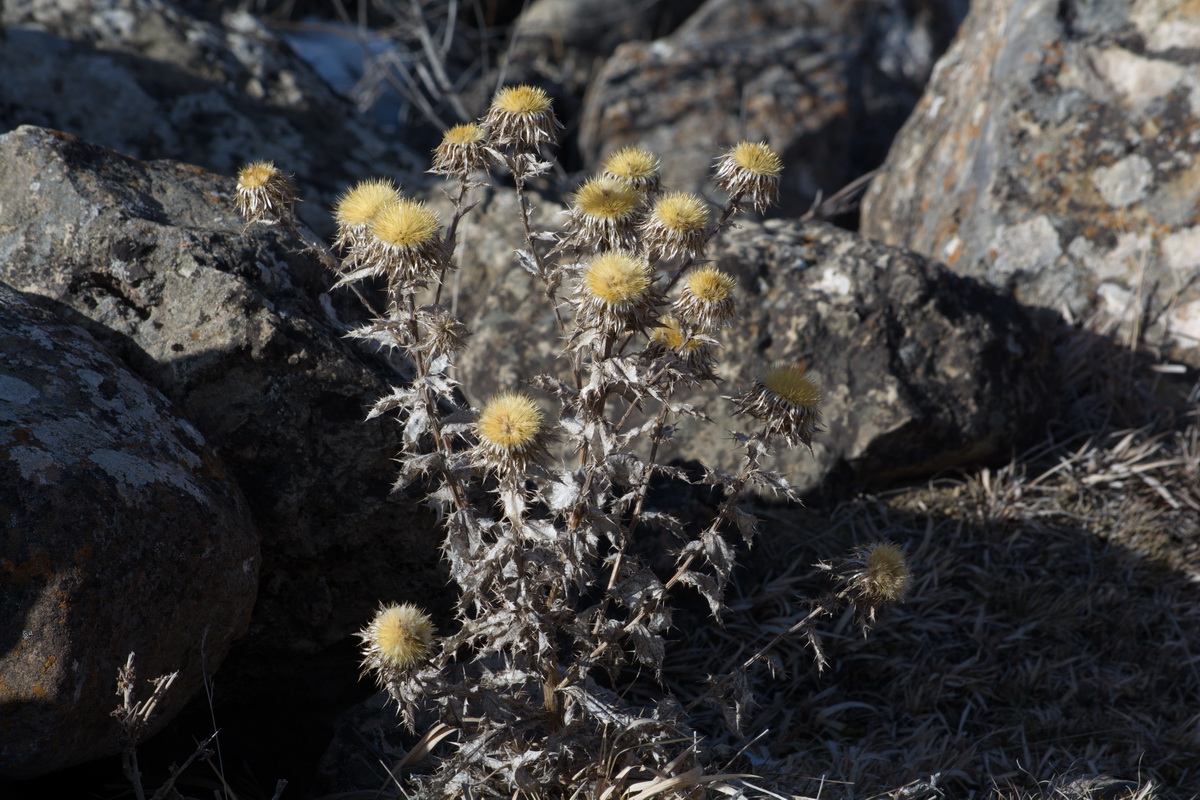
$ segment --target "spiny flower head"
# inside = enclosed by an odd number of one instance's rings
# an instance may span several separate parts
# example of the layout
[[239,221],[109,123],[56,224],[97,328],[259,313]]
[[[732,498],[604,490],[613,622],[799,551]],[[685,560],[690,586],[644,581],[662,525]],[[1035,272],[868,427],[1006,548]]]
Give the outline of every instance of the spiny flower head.
[[847,598],[873,622],[876,610],[903,601],[910,586],[912,575],[904,551],[895,544],[885,541],[879,541],[871,544],[855,548],[849,556],[835,565],[834,574],[843,584],[842,595]]
[[543,413],[531,397],[522,392],[506,391],[494,395],[479,413],[475,426],[479,444],[479,460],[485,465],[514,473],[523,471],[527,465],[544,452],[546,437],[543,428]]
[[289,221],[296,195],[296,189],[290,178],[279,170],[271,161],[255,161],[244,166],[239,170],[235,204],[239,213],[251,223],[261,221]]
[[449,355],[462,351],[466,346],[466,339],[471,335],[463,321],[442,306],[430,305],[418,309],[417,316],[424,334],[416,348],[429,353],[433,359],[443,355]]
[[557,130],[562,127],[554,115],[551,98],[543,89],[527,85],[508,86],[497,92],[483,121],[491,145],[498,147],[513,147],[520,150],[536,150],[542,143],[555,143],[557,136]]
[[415,605],[404,603],[382,606],[368,626],[357,635],[363,642],[363,668],[374,673],[381,686],[400,677],[425,659],[430,653],[434,629],[430,617]]
[[719,269],[711,266],[704,266],[690,271],[686,276],[680,296],[675,304],[675,313],[679,318],[695,325],[702,330],[709,331],[728,325],[733,320],[735,304],[733,296],[736,285],[734,277]]
[[444,246],[439,234],[440,226],[438,215],[421,202],[403,198],[383,207],[371,219],[368,226],[371,240],[363,260],[371,262],[382,272],[401,282],[410,282],[421,285],[438,269],[449,265],[449,259],[445,257]]
[[643,194],[653,194],[658,192],[660,185],[659,158],[651,152],[639,147],[627,147],[616,151],[607,157],[603,165],[603,175],[624,181]]
[[627,183],[619,179],[603,176],[596,176],[582,184],[574,195],[569,209],[568,244],[582,249],[599,248],[605,249],[632,248],[636,238],[636,226],[640,219],[643,203],[641,194]]
[[651,348],[670,351],[688,367],[700,377],[711,376],[713,361],[712,352],[713,346],[709,341],[686,333],[682,328],[678,319],[669,313],[660,318],[658,325],[650,330],[649,337]]
[[334,218],[337,228],[334,246],[350,252],[350,258],[354,261],[356,252],[369,242],[368,227],[371,221],[381,209],[402,199],[399,188],[392,180],[384,178],[362,180],[340,195],[334,205]]
[[487,136],[482,126],[476,123],[468,123],[451,127],[444,134],[441,142],[434,152],[432,167],[429,171],[436,174],[455,175],[465,180],[472,174],[486,167],[485,147]]
[[748,198],[751,206],[761,214],[769,205],[777,200],[779,195],[780,174],[783,168],[783,162],[770,146],[764,142],[755,143],[742,141],[717,160],[716,183],[734,199]]
[[704,200],[695,194],[683,192],[671,192],[661,197],[655,202],[649,215],[641,225],[647,250],[658,257],[673,258],[694,258],[702,255],[706,241],[705,236],[709,218],[709,209]]
[[656,317],[655,310],[660,297],[652,290],[653,274],[645,259],[626,251],[607,251],[596,256],[586,263],[576,293],[576,300],[580,315],[580,327],[594,326],[610,334],[616,334],[631,328],[643,328]]
[[768,438],[781,437],[790,445],[802,442],[811,449],[812,437],[820,423],[819,405],[822,399],[821,389],[815,380],[808,375],[806,365],[802,363],[769,368],[752,388],[734,400],[740,413],[746,413],[764,422],[763,434]]

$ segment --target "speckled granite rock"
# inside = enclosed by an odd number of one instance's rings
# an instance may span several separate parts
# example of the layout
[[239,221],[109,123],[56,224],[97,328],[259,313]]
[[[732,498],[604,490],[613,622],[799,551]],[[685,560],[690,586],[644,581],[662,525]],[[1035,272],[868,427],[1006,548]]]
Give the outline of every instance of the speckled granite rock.
[[243,494],[202,437],[160,393],[135,376],[79,327],[69,325],[0,283],[0,530],[0,716],[0,778],[28,778],[119,751],[121,744],[112,712],[118,668],[133,651],[143,678],[180,671],[148,733],[164,726],[220,665],[234,638],[245,632],[256,595],[260,545]]
[[1196,54],[1200,48],[1200,21],[1192,4],[1170,0],[1115,3],[1038,0],[978,0],[954,45],[941,61],[924,97],[897,139],[888,160],[888,172],[876,180],[864,203],[863,232],[944,261],[958,271],[1013,290],[1021,301],[1082,314],[1096,307],[1152,331],[1165,331],[1169,342],[1195,353],[1200,344],[1200,214],[1195,200],[1200,179],[1200,76]]

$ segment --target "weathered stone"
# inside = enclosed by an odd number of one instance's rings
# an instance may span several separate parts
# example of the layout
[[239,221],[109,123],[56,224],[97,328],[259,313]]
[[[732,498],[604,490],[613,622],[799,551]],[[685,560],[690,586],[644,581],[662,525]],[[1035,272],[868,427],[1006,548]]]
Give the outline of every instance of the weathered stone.
[[179,676],[160,706],[148,733],[164,726],[221,663],[233,639],[245,631],[254,601],[259,569],[259,542],[241,491],[199,434],[160,393],[132,374],[79,327],[67,324],[0,283],[0,525],[7,533],[0,541],[0,759],[0,777],[27,778],[120,751],[119,729],[111,716],[118,668],[132,651],[144,679],[179,670]]
[[580,131],[580,149],[589,168],[595,169],[608,153],[623,146],[641,145],[662,157],[664,182],[674,190],[703,190],[715,158],[741,139],[768,141],[785,161],[781,216],[797,215],[808,208],[819,191],[828,195],[882,162],[893,135],[915,103],[938,54],[944,49],[965,9],[965,2],[934,0],[914,4],[880,0],[857,0],[853,3],[779,0],[710,0],[672,35],[650,43],[637,42],[619,46],[589,91]]
[[399,379],[380,359],[357,350],[340,337],[346,320],[361,310],[348,292],[324,295],[333,278],[296,238],[273,226],[245,227],[230,201],[234,181],[174,162],[143,163],[57,132],[24,126],[0,138],[0,277],[22,290],[52,298],[77,315],[73,318],[175,403],[218,451],[245,493],[262,537],[264,574],[248,645],[276,655],[314,651],[355,631],[380,599],[437,598],[445,582],[438,568],[436,522],[405,498],[389,494],[400,437],[394,420],[362,421],[367,409]]
[[1200,82],[1196,54],[1200,49],[1200,28],[1193,7],[1181,2],[1099,3],[1039,0],[982,0],[974,4],[957,40],[942,60],[920,104],[896,140],[883,175],[874,182],[864,203],[863,232],[945,261],[958,271],[1013,290],[1021,301],[1082,315],[1096,308],[1145,330],[1162,332],[1180,349],[1200,348],[1200,222],[1196,201],[1200,146]]
[[387,174],[406,184],[418,183],[427,163],[396,142],[385,141],[301,59],[251,14],[233,9],[222,12],[219,23],[201,20],[169,0],[121,0],[62,3],[49,0],[7,0],[0,20],[8,29],[8,40],[0,52],[0,81],[6,88],[0,108],[0,132],[24,123],[59,129],[141,159],[171,158],[231,176],[248,160],[268,159],[296,177],[309,201],[298,212],[319,232],[332,230],[327,209],[338,193],[358,178]]
[[[680,398],[706,409],[717,425],[685,423],[670,454],[729,469],[736,467],[726,430],[751,430],[753,421],[733,418],[731,404],[717,396],[736,394],[774,363],[806,361],[824,388],[823,414],[826,430],[814,438],[814,451],[780,450],[775,463],[802,490],[815,489],[831,478],[877,482],[930,474],[941,469],[1005,459],[1039,433],[1056,400],[1051,351],[1014,300],[914,253],[882,245],[825,224],[770,221],[746,224],[723,239],[712,255],[716,264],[739,279],[739,321],[724,335],[719,374],[724,383],[718,391]],[[478,319],[475,338],[463,357],[462,386],[473,403],[540,372],[556,373],[561,342],[556,336],[554,316],[537,283],[521,271],[511,271],[500,277]]]

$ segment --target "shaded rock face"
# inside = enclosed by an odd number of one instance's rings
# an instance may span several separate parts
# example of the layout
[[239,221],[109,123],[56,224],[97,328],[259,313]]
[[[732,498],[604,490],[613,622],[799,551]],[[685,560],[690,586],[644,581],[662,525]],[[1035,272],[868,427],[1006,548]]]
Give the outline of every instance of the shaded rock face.
[[111,717],[118,668],[132,651],[143,678],[181,671],[151,729],[162,727],[219,666],[234,639],[245,631],[254,601],[259,569],[259,543],[242,493],[201,436],[160,393],[132,374],[79,327],[69,325],[0,283],[0,529],[0,715],[0,777],[29,778],[120,750],[117,724]]
[[1194,351],[1200,344],[1200,215],[1197,205],[1200,87],[1196,59],[1200,31],[1193,5],[1180,2],[1087,3],[1038,0],[984,0],[975,4],[956,42],[940,63],[922,100],[893,145],[885,173],[871,186],[863,210],[864,233],[945,261],[958,271],[1013,290],[1023,302],[1083,313],[1096,308],[1143,327],[1159,326],[1176,346]]
[[654,41],[624,44],[608,59],[586,97],[579,145],[589,168],[595,169],[609,152],[631,144],[647,147],[663,158],[663,183],[678,190],[703,190],[715,158],[741,139],[768,141],[784,159],[782,217],[806,211],[819,191],[828,195],[882,162],[893,135],[915,103],[938,55],[943,52],[965,10],[965,3],[952,0],[908,3],[885,0],[857,0],[853,3],[779,0],[710,0],[670,36]]
[[0,131],[27,124],[56,128],[142,159],[172,158],[231,176],[248,160],[267,159],[296,176],[310,202],[298,211],[317,231],[331,230],[327,208],[338,192],[355,179],[383,173],[408,185],[425,165],[394,142],[385,142],[357,117],[348,101],[338,95],[267,28],[245,11],[225,10],[219,24],[198,19],[170,1],[158,0],[59,3],[48,0],[8,0],[0,6],[0,20],[8,28],[6,45],[0,49],[0,80],[6,88],[0,106]]
[[351,634],[382,599],[424,598],[436,604],[445,582],[437,565],[437,523],[402,497],[389,497],[399,434],[394,420],[363,421],[366,409],[398,378],[379,360],[355,350],[339,336],[355,305],[321,295],[332,279],[296,238],[270,226],[245,227],[230,202],[234,181],[174,162],[142,163],[60,133],[26,126],[0,137],[0,198],[0,278],[19,288],[51,299],[171,400],[217,450],[244,491],[263,542],[263,578],[247,647],[285,660],[288,653],[311,652]]
[[[1005,459],[1039,433],[1055,406],[1053,354],[1025,313],[1012,299],[916,254],[879,244],[825,224],[770,221],[736,228],[710,254],[716,264],[739,279],[739,321],[721,338],[720,389],[682,398],[705,409],[717,425],[684,422],[671,454],[726,468],[734,468],[726,430],[751,430],[753,421],[733,418],[731,404],[720,398],[749,386],[770,364],[805,361],[824,389],[823,416],[826,430],[814,437],[814,450],[781,450],[774,465],[802,490],[815,490],[833,477],[872,482],[927,475],[941,469]],[[531,278],[515,269],[500,278],[491,294],[494,301],[479,311],[472,346],[465,352],[461,382],[473,403],[539,372],[554,371],[560,344],[553,338],[554,315]]]

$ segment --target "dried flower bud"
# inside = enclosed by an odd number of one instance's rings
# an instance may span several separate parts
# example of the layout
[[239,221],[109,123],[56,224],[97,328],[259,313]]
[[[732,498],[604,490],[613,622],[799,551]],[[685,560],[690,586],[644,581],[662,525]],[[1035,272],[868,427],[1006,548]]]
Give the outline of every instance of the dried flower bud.
[[521,150],[537,150],[542,143],[556,143],[558,129],[562,127],[553,113],[551,97],[541,88],[524,85],[504,87],[494,96],[483,123],[488,133],[489,143],[496,147],[511,147]]
[[334,206],[334,218],[337,229],[334,245],[346,253],[351,266],[360,262],[359,256],[370,241],[369,226],[372,219],[385,207],[401,200],[399,188],[391,179],[377,178],[361,181],[340,195]]
[[373,264],[378,271],[389,276],[394,283],[424,285],[435,271],[451,264],[446,256],[444,244],[439,235],[440,223],[437,214],[421,202],[403,199],[386,206],[373,216],[369,224],[371,240],[364,253],[363,261]]
[[733,198],[748,198],[752,207],[760,214],[779,197],[780,174],[783,168],[782,159],[765,143],[754,143],[743,141],[717,160],[716,183]]
[[478,449],[479,462],[487,466],[514,474],[523,472],[528,465],[544,454],[546,439],[542,424],[543,414],[532,398],[521,392],[508,391],[494,395],[480,412],[475,425],[479,442]]
[[603,174],[607,177],[622,180],[643,194],[656,194],[660,189],[659,158],[649,151],[639,147],[625,147],[608,156],[603,165]]
[[848,599],[868,620],[873,621],[877,610],[903,601],[911,583],[911,573],[904,551],[892,542],[881,541],[853,549],[850,556],[832,565],[834,576],[844,584],[840,594]]
[[737,283],[734,277],[714,267],[706,266],[691,270],[686,276],[680,296],[675,303],[675,314],[682,320],[704,331],[711,331],[728,325],[734,317],[735,304],[733,294]]
[[652,288],[653,274],[645,259],[624,251],[609,251],[594,257],[586,264],[576,291],[576,301],[582,327],[595,327],[610,335],[618,334],[626,330],[644,328],[657,317],[656,308],[660,298]]
[[466,340],[470,333],[464,323],[449,311],[439,306],[425,306],[418,310],[418,318],[424,333],[420,347],[434,358],[459,352],[466,347]]
[[640,193],[624,181],[604,176],[598,176],[590,179],[579,187],[568,210],[569,216],[567,244],[582,249],[633,249],[636,242],[636,227],[640,219],[643,203]]
[[275,167],[272,161],[255,161],[244,166],[239,170],[235,201],[238,212],[249,222],[270,221],[290,221],[293,205],[297,196],[296,189],[290,178]]
[[426,658],[430,652],[434,630],[430,617],[413,604],[405,603],[381,607],[369,625],[357,634],[363,643],[363,669],[374,673],[380,684],[384,685],[400,677]]
[[771,368],[744,394],[734,399],[739,413],[746,413],[764,422],[763,434],[769,438],[782,437],[791,445],[801,442],[811,448],[812,437],[820,423],[819,405],[822,399],[820,387],[807,373],[805,364]]
[[474,122],[451,127],[444,134],[441,142],[434,152],[434,156],[430,172],[436,174],[453,175],[465,180],[475,172],[485,169],[487,165],[485,150],[487,136],[483,128]]
[[678,319],[672,315],[666,315],[660,318],[658,326],[651,329],[649,339],[652,347],[671,352],[699,377],[710,377],[713,364],[713,345],[704,339],[686,335],[682,329]]
[[673,258],[694,258],[702,256],[706,242],[705,236],[709,218],[709,210],[704,200],[697,195],[683,192],[673,192],[663,196],[656,201],[649,215],[641,227],[647,251],[656,257]]

